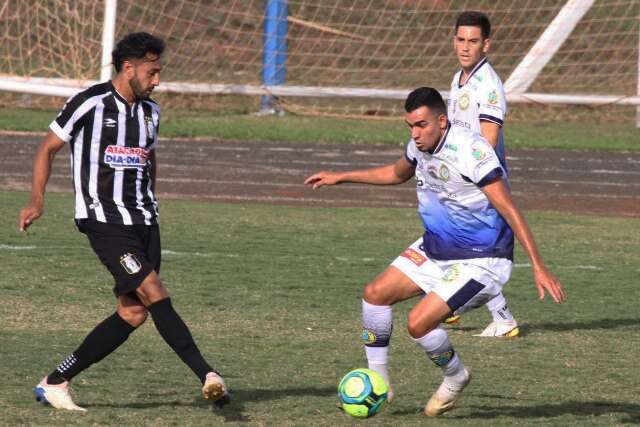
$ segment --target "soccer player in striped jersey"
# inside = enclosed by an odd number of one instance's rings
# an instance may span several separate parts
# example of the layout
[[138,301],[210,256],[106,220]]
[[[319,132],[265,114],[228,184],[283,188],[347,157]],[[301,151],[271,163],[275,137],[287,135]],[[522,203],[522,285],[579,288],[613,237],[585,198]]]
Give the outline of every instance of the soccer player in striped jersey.
[[[505,171],[507,170],[505,155],[503,128],[507,107],[502,81],[490,64],[486,56],[489,51],[491,28],[489,18],[480,12],[468,11],[459,14],[455,26],[454,47],[461,69],[453,76],[448,103],[448,117],[453,126],[461,127],[482,134],[494,149]],[[508,307],[506,297],[501,293],[485,305],[492,314],[493,321],[478,335],[485,337],[516,337],[519,333],[518,324]],[[445,323],[457,323],[459,316],[454,316],[445,320]]]
[[36,399],[56,408],[81,411],[85,410],[73,402],[68,385],[78,374],[114,351],[151,315],[156,328],[167,343],[200,380],[204,397],[220,405],[228,402],[229,396],[223,378],[203,358],[188,328],[173,307],[168,292],[159,277],[161,254],[157,204],[155,196],[156,154],[161,109],[149,96],[160,82],[161,58],[165,46],[163,41],[147,33],[131,33],[118,42],[112,56],[114,66],[117,73],[112,81],[97,84],[70,98],[50,127],[35,156],[30,203],[20,211],[18,228],[24,232],[43,212],[45,189],[56,153],[65,145],[69,145],[75,198],[75,220],[78,229],[87,236],[93,250],[115,279],[116,311],[95,327],[72,353],[35,387]]
[[483,305],[500,293],[512,270],[514,233],[519,240],[532,265],[536,286],[541,300],[547,291],[556,303],[562,303],[565,297],[560,283],[546,268],[525,220],[511,198],[504,169],[492,147],[481,135],[450,124],[444,100],[435,89],[423,87],[412,91],[405,101],[406,119],[411,135],[403,156],[392,164],[375,168],[343,172],[319,172],[308,177],[305,183],[316,188],[348,182],[382,185],[400,184],[415,176],[420,217],[424,226],[424,233],[393,261],[390,266],[366,286],[362,304],[363,338],[369,368],[379,372],[389,384],[388,355],[392,326],[392,305],[412,297],[423,296],[411,310],[408,317],[409,334],[433,362],[443,370],[443,382],[426,404],[424,411],[427,416],[438,416],[451,409],[470,380],[470,374],[453,348],[444,329],[439,326],[445,318]]

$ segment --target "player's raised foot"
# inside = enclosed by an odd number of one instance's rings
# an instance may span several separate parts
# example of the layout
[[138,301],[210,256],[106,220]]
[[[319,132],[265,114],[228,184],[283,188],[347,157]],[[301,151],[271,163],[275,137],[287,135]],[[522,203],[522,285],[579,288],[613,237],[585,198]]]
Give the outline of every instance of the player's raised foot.
[[436,417],[441,415],[453,408],[453,407],[460,397],[463,390],[469,383],[471,379],[471,373],[464,367],[464,380],[459,382],[453,381],[446,377],[427,403],[424,409],[425,416]]
[[481,334],[474,335],[474,336],[485,337],[506,337],[511,338],[519,336],[519,330],[517,322],[515,320],[495,321],[491,322],[484,330]]
[[221,407],[230,402],[230,397],[227,388],[223,379],[219,373],[212,371],[207,374],[205,382],[202,388],[202,392],[204,399],[213,401],[217,406]]
[[444,323],[448,325],[455,325],[459,323],[462,316],[456,315],[448,317],[444,321]]
[[48,404],[57,409],[62,409],[75,411],[86,412],[87,410],[75,404],[70,393],[69,382],[65,382],[60,384],[55,385],[47,383],[47,377],[44,377],[34,389],[34,392],[36,400],[44,404]]

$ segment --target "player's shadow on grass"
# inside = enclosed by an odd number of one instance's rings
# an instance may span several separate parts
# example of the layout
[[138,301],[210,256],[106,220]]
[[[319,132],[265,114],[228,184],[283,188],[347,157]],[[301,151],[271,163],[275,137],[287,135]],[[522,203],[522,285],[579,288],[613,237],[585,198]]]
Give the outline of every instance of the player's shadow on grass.
[[315,396],[320,397],[335,396],[336,392],[335,387],[321,387],[317,388],[311,387],[291,387],[293,388],[273,389],[250,389],[246,390],[240,389],[231,389],[231,403],[220,409],[214,407],[214,411],[225,418],[225,421],[251,421],[245,414],[245,404],[248,402],[255,402],[267,400],[277,400],[297,396]]
[[247,402],[285,399],[289,397],[302,396],[314,396],[319,397],[336,396],[336,391],[335,387],[312,388],[313,387],[302,387],[298,388],[270,389],[231,389],[231,403],[219,409],[210,403],[203,400],[199,400],[199,405],[209,405],[219,415],[224,417],[226,422],[248,422],[252,420],[246,415],[245,405]]
[[598,319],[581,322],[570,322],[554,323],[548,322],[542,323],[524,324],[520,325],[520,335],[526,335],[532,331],[542,330],[560,332],[579,330],[615,329],[636,326],[640,326],[640,318],[637,317],[633,318],[609,319]]
[[[579,417],[610,416],[613,414],[619,414],[623,417],[617,421],[624,424],[636,424],[640,423],[640,405],[633,403],[612,402],[600,401],[571,401],[555,404],[542,404],[530,406],[472,406],[468,407],[473,413],[464,415],[456,416],[453,412],[449,417],[454,418],[477,419],[489,419],[507,417],[526,419],[545,418],[551,418],[566,415],[571,415]],[[612,419],[608,418],[605,422],[609,423]]]
[[[212,403],[200,397],[190,402],[175,400],[171,400],[169,393],[155,394],[156,399],[152,401],[129,403],[102,403],[88,404],[82,405],[89,409],[101,407],[110,408],[143,409],[166,407],[192,407],[209,408],[220,416],[224,417],[226,422],[248,422],[252,420],[245,414],[245,403],[255,401],[263,401],[285,399],[289,397],[300,396],[315,396],[319,397],[336,396],[336,391],[335,387],[314,388],[310,387],[301,387],[299,388],[269,389],[231,389],[231,403],[226,405],[222,408],[218,408]],[[166,401],[161,397],[167,396]]]

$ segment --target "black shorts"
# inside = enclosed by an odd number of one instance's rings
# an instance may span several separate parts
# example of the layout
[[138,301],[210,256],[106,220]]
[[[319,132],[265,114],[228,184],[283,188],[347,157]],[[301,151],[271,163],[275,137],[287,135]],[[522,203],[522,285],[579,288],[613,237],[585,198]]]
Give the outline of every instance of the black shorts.
[[128,294],[135,291],[145,278],[153,271],[160,272],[161,256],[161,249],[159,229],[157,224],[149,226],[145,225],[124,225],[103,223],[90,219],[75,220],[79,230],[87,236],[93,250],[115,279],[114,293],[118,296]]

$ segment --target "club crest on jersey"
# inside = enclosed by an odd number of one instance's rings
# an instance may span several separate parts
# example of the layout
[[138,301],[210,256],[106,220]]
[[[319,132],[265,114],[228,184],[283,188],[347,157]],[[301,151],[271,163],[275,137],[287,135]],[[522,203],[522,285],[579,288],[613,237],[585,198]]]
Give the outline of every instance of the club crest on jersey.
[[463,93],[458,100],[458,106],[459,104],[461,110],[467,110],[470,104],[470,100],[469,95],[468,93]]
[[455,281],[460,275],[459,265],[454,264],[446,271],[442,278],[443,282],[450,282],[448,283]]
[[146,125],[147,133],[147,138],[150,139],[154,139],[155,133],[155,129],[152,118],[148,116],[145,116],[144,119]]
[[491,104],[497,104],[498,100],[497,92],[494,90],[493,90],[489,93],[488,98],[488,102]]
[[127,272],[128,274],[132,275],[137,273],[141,270],[142,266],[138,259],[134,255],[130,253],[126,253],[120,257],[120,262],[123,267]]
[[442,164],[440,167],[439,172],[439,176],[442,180],[446,182],[449,180],[450,176],[449,169],[445,166],[447,165]]
[[407,248],[401,255],[403,257],[407,258],[417,266],[421,266],[427,259],[426,257],[415,250],[411,248]]
[[149,153],[149,150],[138,147],[127,147],[115,145],[110,145],[106,147],[104,154],[104,163],[113,168],[136,168],[145,167]]

